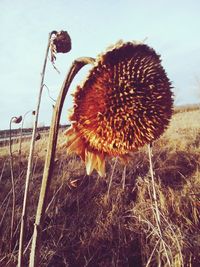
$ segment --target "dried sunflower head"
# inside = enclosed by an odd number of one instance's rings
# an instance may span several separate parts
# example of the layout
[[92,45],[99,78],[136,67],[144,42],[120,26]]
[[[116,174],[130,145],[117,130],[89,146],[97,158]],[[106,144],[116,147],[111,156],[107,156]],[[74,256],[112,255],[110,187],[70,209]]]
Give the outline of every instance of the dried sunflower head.
[[51,54],[51,60],[53,63],[56,59],[56,53],[66,53],[70,51],[71,49],[71,39],[67,31],[62,31],[56,32],[58,31],[53,31],[52,34],[50,46]]
[[14,123],[19,124],[22,120],[22,116],[18,116],[20,117],[13,117],[12,119],[12,123]]
[[77,87],[74,97],[74,107],[70,119],[72,123],[71,127],[65,132],[67,139],[65,145],[67,148],[68,153],[75,152],[85,161],[87,173],[90,174],[95,168],[102,177],[105,173],[105,156],[117,156],[125,159],[130,152],[135,151],[140,147],[158,138],[164,131],[169,123],[172,113],[173,99],[171,89],[171,84],[161,64],[160,56],[151,48],[144,44],[140,44],[131,42],[125,43],[121,42],[97,58],[95,65],[82,85]]

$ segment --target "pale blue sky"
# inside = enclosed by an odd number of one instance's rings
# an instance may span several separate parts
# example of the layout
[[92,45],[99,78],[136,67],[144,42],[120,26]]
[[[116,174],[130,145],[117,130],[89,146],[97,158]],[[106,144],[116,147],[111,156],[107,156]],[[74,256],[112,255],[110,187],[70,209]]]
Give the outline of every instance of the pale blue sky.
[[[200,79],[200,0],[170,0],[164,1],[160,0],[131,0],[71,0],[0,0],[0,23],[1,27],[0,48],[0,129],[8,128],[10,118],[15,115],[22,115],[31,109],[35,109],[39,88],[41,71],[49,33],[53,30],[68,30],[72,40],[72,49],[70,53],[58,55],[56,65],[62,74],[57,73],[48,62],[45,84],[50,88],[51,95],[56,98],[66,73],[71,63],[75,58],[83,56],[95,56],[120,39],[125,41],[136,40],[143,40],[147,38],[146,43],[154,48],[161,56],[163,60],[163,65],[173,83],[178,104],[182,104],[199,102],[197,89],[198,85],[196,79]],[[49,124],[52,111],[52,102],[49,97],[45,88],[41,108],[40,123]],[[67,109],[72,106],[71,97],[67,97],[61,122],[66,123],[66,117]],[[86,70],[83,70],[74,81],[70,91],[72,92],[86,74]],[[27,115],[25,125],[30,127],[31,121],[31,115]]]

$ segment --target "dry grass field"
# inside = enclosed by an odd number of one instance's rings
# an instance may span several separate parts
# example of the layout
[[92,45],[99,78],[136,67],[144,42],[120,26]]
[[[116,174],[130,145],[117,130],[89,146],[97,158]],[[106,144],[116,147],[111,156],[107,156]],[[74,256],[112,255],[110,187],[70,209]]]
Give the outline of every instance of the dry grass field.
[[[105,178],[100,178],[95,171],[91,176],[87,176],[83,162],[75,155],[67,156],[64,149],[59,146],[63,141],[62,132],[59,136],[53,179],[48,198],[48,202],[42,236],[40,251],[41,257],[39,266],[58,267],[115,267],[157,266],[190,267],[200,266],[200,109],[190,111],[177,113],[173,116],[170,126],[163,136],[153,144],[152,150],[153,154],[152,158],[160,222],[160,229],[156,222],[155,206],[149,169],[148,151],[146,146],[134,154],[131,162],[126,168],[118,161],[107,159],[107,174]],[[29,144],[24,142],[22,146],[21,163],[19,161],[17,144],[13,146],[15,191],[16,195],[16,205],[14,221],[14,235],[12,244],[10,244],[10,232],[12,205],[11,180],[8,147],[0,149],[0,266],[17,266],[17,261],[20,223],[22,208]],[[30,250],[30,241],[32,236],[36,209],[42,177],[47,140],[42,139],[37,142],[34,158],[33,174],[31,180],[28,202],[28,212],[25,241],[25,258],[27,267]],[[109,188],[109,182],[112,177],[112,182]]]

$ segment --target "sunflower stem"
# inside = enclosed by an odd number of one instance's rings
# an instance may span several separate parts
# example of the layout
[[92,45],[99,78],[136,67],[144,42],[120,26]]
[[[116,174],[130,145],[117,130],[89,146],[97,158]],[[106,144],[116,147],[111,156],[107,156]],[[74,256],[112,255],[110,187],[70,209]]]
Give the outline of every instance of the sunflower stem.
[[22,267],[23,265],[23,253],[24,241],[25,231],[27,212],[27,203],[29,187],[30,180],[32,172],[33,158],[34,150],[38,121],[40,105],[42,96],[43,86],[44,79],[45,75],[47,60],[50,46],[51,38],[52,33],[49,33],[48,42],[46,50],[44,62],[42,71],[41,76],[40,88],[38,98],[35,116],[30,147],[29,155],[28,159],[27,172],[26,176],[25,187],[23,203],[22,213],[21,220],[21,224],[19,242],[18,263],[18,267]]
[[13,233],[14,226],[14,222],[15,206],[15,186],[14,179],[13,162],[12,145],[11,130],[12,120],[16,117],[12,117],[10,120],[9,135],[9,147],[10,163],[11,178],[12,190],[12,210],[11,221],[10,238],[10,252],[12,249]]
[[19,153],[19,168],[21,164],[21,158],[22,144],[23,130],[24,123],[26,115],[31,112],[33,111],[31,110],[30,110],[26,112],[23,117],[21,127],[20,133],[19,146],[18,155]]
[[30,258],[29,267],[34,267],[39,266],[39,256],[38,254],[40,245],[40,238],[42,230],[42,225],[46,208],[47,202],[47,196],[50,186],[53,170],[55,153],[56,149],[59,124],[61,113],[65,98],[67,94],[70,85],[73,79],[80,69],[87,64],[92,64],[96,61],[92,58],[80,58],[75,60],[70,69],[65,79],[59,95],[56,102],[53,113],[49,136],[49,139],[47,152],[44,169],[41,188],[40,191],[39,201],[38,203],[34,228]]

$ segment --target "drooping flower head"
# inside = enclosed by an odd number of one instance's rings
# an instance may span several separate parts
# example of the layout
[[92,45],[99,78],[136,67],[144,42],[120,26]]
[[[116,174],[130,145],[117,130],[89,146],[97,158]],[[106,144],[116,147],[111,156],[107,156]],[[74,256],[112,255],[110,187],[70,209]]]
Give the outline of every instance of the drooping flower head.
[[14,123],[19,124],[22,120],[22,116],[17,116],[19,117],[13,117],[12,119],[12,123]]
[[56,32],[58,31],[53,31],[51,37],[50,47],[51,53],[51,61],[54,63],[56,59],[56,53],[68,53],[71,49],[71,39],[67,31],[62,31]]
[[105,172],[105,156],[117,156],[122,158],[126,158],[128,154],[149,143],[158,138],[164,131],[169,123],[172,113],[173,100],[171,89],[171,84],[161,64],[160,56],[151,48],[144,44],[137,44],[132,42],[124,43],[121,42],[116,45],[106,52],[98,57],[95,65],[91,70],[86,80],[81,85],[77,87],[74,97],[74,106],[72,114],[70,118],[72,125],[65,133],[67,138],[66,145],[68,153],[75,152],[85,161],[87,173],[90,174],[95,168],[102,177]]

